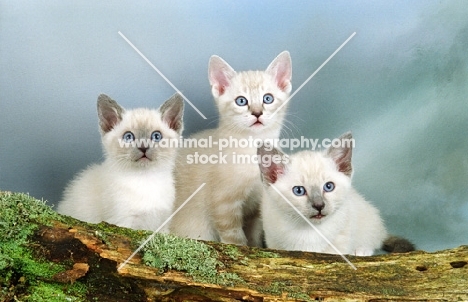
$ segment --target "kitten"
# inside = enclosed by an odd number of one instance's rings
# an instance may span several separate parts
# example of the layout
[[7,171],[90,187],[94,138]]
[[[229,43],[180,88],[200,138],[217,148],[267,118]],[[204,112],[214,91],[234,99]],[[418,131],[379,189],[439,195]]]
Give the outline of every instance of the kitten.
[[[180,205],[203,183],[207,184],[182,209],[172,220],[170,228],[171,232],[180,236],[241,245],[262,246],[262,231],[259,216],[259,205],[261,200],[262,188],[257,163],[249,163],[249,159],[256,156],[256,145],[253,144],[244,149],[234,144],[220,151],[215,143],[211,148],[194,147],[181,150],[176,169],[176,206]],[[273,113],[288,99],[291,88],[292,67],[289,53],[285,50],[275,58],[265,71],[253,71],[237,72],[218,56],[211,56],[209,64],[209,79],[216,104],[220,115],[218,128],[204,131],[192,136],[192,140],[212,137],[213,143],[223,139],[244,140],[249,138],[256,139],[279,138],[286,105],[282,108],[270,119]],[[198,154],[208,156],[213,159],[211,163],[196,162],[193,156]],[[241,155],[246,157],[245,163],[238,163]]]
[[[267,164],[259,164],[263,178],[265,194],[262,203],[262,217],[266,243],[269,248],[329,253],[338,253],[318,233],[315,229],[304,220],[273,187],[273,186],[292,204],[337,248],[340,253],[362,256],[372,255],[376,249],[380,249],[387,236],[387,232],[377,209],[356,192],[351,185],[352,167],[351,159],[352,155],[352,147],[346,143],[353,138],[349,131],[338,139],[343,143],[340,147],[331,147],[323,152],[303,151],[290,156],[288,160],[278,161],[267,166],[269,159],[276,154],[284,159],[284,154],[279,150],[263,146],[258,149],[259,159]],[[401,246],[400,252],[405,252],[414,248]],[[392,241],[401,242],[405,240],[394,236]]]
[[[99,165],[93,165],[82,172],[68,185],[64,192],[64,196],[58,207],[58,212],[87,222],[96,223],[103,221],[124,227],[156,231],[172,213],[175,193],[173,173],[176,157],[176,149],[163,147],[162,143],[172,139],[178,139],[183,129],[183,98],[176,93],[157,110],[143,109],[125,110],[109,97],[105,95],[99,95],[97,105],[100,129],[105,157],[105,161]],[[167,226],[160,231],[167,232]]]

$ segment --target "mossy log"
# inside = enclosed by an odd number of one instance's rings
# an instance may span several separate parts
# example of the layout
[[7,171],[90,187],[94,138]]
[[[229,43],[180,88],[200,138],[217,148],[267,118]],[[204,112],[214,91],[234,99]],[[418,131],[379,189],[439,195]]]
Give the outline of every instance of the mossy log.
[[[357,268],[354,269],[338,255],[269,250],[182,239],[171,236],[157,235],[158,241],[154,241],[119,269],[135,250],[151,233],[120,228],[106,224],[88,224],[55,214],[50,208],[24,194],[0,193],[1,208],[0,231],[4,232],[0,248],[0,301],[277,301],[468,301],[468,246],[431,253],[420,251],[409,253],[362,257],[348,256],[349,261]],[[159,248],[170,250],[163,256]],[[14,251],[15,247],[20,248],[21,257]],[[47,272],[38,272],[45,264]],[[210,269],[203,269],[205,264],[211,265]],[[178,259],[165,259],[167,255]],[[27,268],[31,264],[35,269]]]

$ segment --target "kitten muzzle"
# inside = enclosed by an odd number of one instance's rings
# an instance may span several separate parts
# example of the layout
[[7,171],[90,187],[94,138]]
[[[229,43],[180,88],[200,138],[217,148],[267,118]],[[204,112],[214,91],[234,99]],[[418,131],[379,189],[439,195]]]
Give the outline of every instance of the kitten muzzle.
[[137,162],[141,162],[152,161],[152,159],[147,156],[146,153],[144,153],[141,155],[142,156],[136,159]]
[[150,160],[151,162],[151,159],[147,156],[146,151],[149,149],[147,148],[139,148],[139,149],[142,153],[141,157],[137,159],[137,161],[144,160]]
[[256,121],[250,126],[253,127],[258,126],[262,126],[265,125],[261,122],[259,117],[257,117]]
[[310,216],[310,219],[321,219],[325,217],[327,215],[325,215],[320,212],[319,213],[314,215]]

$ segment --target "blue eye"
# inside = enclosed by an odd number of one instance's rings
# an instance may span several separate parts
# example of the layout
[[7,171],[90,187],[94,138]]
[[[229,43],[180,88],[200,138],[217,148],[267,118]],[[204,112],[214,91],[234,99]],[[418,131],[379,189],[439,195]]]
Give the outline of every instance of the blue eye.
[[242,96],[240,96],[236,98],[235,101],[238,106],[246,106],[248,104],[248,100],[244,97]]
[[292,189],[293,193],[297,196],[302,196],[307,194],[306,189],[302,186],[294,186]]
[[151,137],[152,141],[157,142],[158,142],[162,139],[162,135],[161,132],[157,131],[154,131],[151,135]]
[[123,138],[124,141],[128,143],[129,142],[130,142],[134,141],[135,137],[133,133],[129,131],[128,131],[124,133],[122,138]]
[[323,189],[326,192],[330,192],[334,190],[335,188],[335,184],[332,182],[328,182],[324,184]]
[[273,103],[274,99],[274,97],[270,94],[268,93],[263,96],[263,101],[265,104],[269,104]]

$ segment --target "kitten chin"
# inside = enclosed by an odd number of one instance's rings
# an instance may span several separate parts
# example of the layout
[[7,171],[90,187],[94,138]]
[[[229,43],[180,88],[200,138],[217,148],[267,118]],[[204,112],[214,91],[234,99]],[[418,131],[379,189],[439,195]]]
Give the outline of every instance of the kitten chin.
[[[104,221],[125,227],[156,231],[172,212],[175,193],[173,175],[173,168],[176,158],[176,149],[161,147],[165,140],[178,139],[183,129],[182,119],[183,115],[183,99],[178,93],[166,101],[158,110],[142,109],[126,110],[106,95],[100,95],[98,99],[98,111],[99,123],[105,159],[102,164],[91,166],[79,174],[65,189],[63,200],[59,203],[58,212],[89,222],[96,223]],[[162,231],[168,231],[166,226]]]
[[[228,156],[226,163],[216,162],[205,164],[197,164],[189,163],[188,158],[195,154],[209,157],[221,155],[217,145],[212,148],[192,148],[182,150],[176,168],[176,185],[177,191],[176,206],[180,205],[203,183],[207,183],[171,221],[171,232],[179,236],[244,245],[261,246],[262,242],[261,236],[262,232],[259,217],[259,205],[262,193],[259,171],[255,164],[241,164],[233,162],[232,155],[256,156],[256,147],[241,148],[232,145],[222,150],[222,155]],[[231,66],[218,56],[211,56],[209,64],[209,78],[212,93],[219,112],[219,124],[217,129],[211,129],[195,134],[190,138],[205,139],[211,136],[215,139],[248,139],[249,137],[263,139],[279,138],[291,86],[292,67],[289,53],[285,51],[278,55],[270,64],[265,71],[252,71],[236,72]]]

